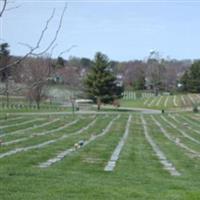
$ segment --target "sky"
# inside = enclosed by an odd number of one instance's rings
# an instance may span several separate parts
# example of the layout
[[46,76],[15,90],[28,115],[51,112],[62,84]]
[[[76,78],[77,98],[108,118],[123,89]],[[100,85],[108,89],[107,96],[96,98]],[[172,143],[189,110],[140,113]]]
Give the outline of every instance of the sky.
[[57,57],[61,52],[69,48],[73,45],[77,45],[69,52],[62,55],[66,59],[70,56],[84,57],[93,58],[96,52],[100,51],[108,55],[109,59],[123,61],[147,58],[151,49],[159,51],[162,57],[167,57],[179,59],[200,59],[200,1],[166,0],[126,0],[122,1],[116,0],[71,0],[67,1],[55,0],[16,0],[8,5],[11,8],[17,6],[19,7],[6,11],[0,21],[0,36],[1,42],[8,42],[10,46],[11,55],[24,55],[29,49],[19,43],[25,43],[34,46],[36,43],[47,20],[51,14],[53,9],[57,9],[55,15],[49,26],[41,45],[40,52],[47,46],[53,37],[58,25],[59,18],[66,1],[68,6],[67,10],[65,14],[63,24],[56,42],[57,45],[53,52],[53,57]]

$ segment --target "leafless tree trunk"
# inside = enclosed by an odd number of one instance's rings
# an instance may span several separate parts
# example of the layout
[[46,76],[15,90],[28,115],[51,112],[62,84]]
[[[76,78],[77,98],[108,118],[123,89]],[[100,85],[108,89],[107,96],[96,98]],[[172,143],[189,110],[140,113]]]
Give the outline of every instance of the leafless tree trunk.
[[49,79],[51,70],[50,71],[51,65],[51,63],[48,58],[40,57],[36,58],[33,58],[23,62],[24,74],[24,82],[26,83],[27,87],[27,93],[26,95],[29,100],[30,101],[34,101],[36,104],[38,109],[40,108],[40,104],[42,100],[43,100],[45,96],[45,92],[44,89]]
[[[54,34],[53,38],[47,46],[42,50],[40,50],[40,47],[43,40],[45,36],[45,34],[48,29],[50,23],[54,17],[55,15],[55,9],[53,9],[51,16],[47,19],[46,23],[34,47],[27,44],[22,43],[20,44],[24,45],[29,48],[28,52],[23,56],[16,60],[8,63],[2,67],[1,66],[0,72],[4,71],[16,66],[27,59],[27,58],[32,56],[37,57],[39,57],[45,54],[54,46],[57,39],[62,26],[64,16],[67,8],[67,4],[65,4],[58,23],[58,26]],[[40,107],[40,102],[42,98],[42,91],[47,78],[50,72],[50,69],[48,65],[48,70],[45,66],[45,74],[44,71],[42,73],[43,77],[40,76],[41,70],[37,65],[35,72],[32,68],[32,78],[33,78],[31,83],[32,85],[29,84],[29,89],[32,90],[29,94],[30,98],[35,100],[36,103],[38,108]],[[6,79],[5,86],[6,101],[7,107],[9,104],[9,83],[8,76]],[[0,18],[1,18],[6,10],[6,9],[8,2],[7,0],[0,0],[0,4],[1,2],[2,6],[0,9]],[[41,80],[36,79],[34,80],[38,75],[41,79]],[[37,51],[39,50],[40,52]],[[30,84],[30,79],[29,82]]]
[[100,97],[97,97],[97,106],[98,112],[101,108],[101,101]]
[[8,92],[9,88],[9,81],[7,77],[6,79],[5,86],[6,100],[6,105],[8,108],[9,104],[9,90]]

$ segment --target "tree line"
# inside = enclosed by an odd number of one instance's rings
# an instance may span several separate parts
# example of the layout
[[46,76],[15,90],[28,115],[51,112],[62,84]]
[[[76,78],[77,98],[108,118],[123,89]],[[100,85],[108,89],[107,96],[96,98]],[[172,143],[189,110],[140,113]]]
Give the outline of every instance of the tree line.
[[[65,84],[68,89],[71,85],[73,88],[78,88],[84,91],[86,96],[92,99],[98,103],[98,109],[100,109],[101,103],[110,103],[122,97],[123,89],[123,85],[117,79],[115,74],[113,74],[111,64],[107,56],[101,53],[97,53],[93,61],[89,61],[89,59],[82,59],[84,67],[83,65],[80,69],[77,65],[73,66],[68,64],[73,61],[66,63],[62,58],[58,57],[58,59],[53,59],[47,55],[40,57],[32,57],[30,56],[16,65],[11,68],[5,68],[6,65],[18,58],[10,55],[9,46],[6,42],[0,45],[0,79],[1,83],[5,83],[5,87],[1,94],[7,95],[7,106],[9,103],[9,95],[11,94],[10,90],[11,84],[9,84],[10,79],[16,83],[21,83],[24,87],[21,88],[21,94],[27,97],[30,103],[35,102],[38,108],[40,108],[40,103],[45,97],[45,87],[50,84]],[[62,77],[64,82],[60,82],[57,78],[61,78]],[[91,66],[87,66],[88,61]]]
[[[145,60],[136,60],[123,62],[110,60],[106,55],[99,52],[95,55],[94,59],[73,57],[69,57],[69,59],[65,59],[59,56],[58,58],[53,59],[50,55],[46,54],[41,56],[29,56],[24,60],[11,68],[5,68],[3,67],[21,58],[14,56],[10,56],[9,45],[3,42],[0,46],[0,79],[2,83],[5,83],[5,90],[0,92],[7,96],[9,102],[9,81],[11,80],[17,83],[21,83],[26,85],[23,95],[27,96],[30,102],[35,102],[38,106],[45,95],[44,89],[47,84],[63,84],[70,88],[83,90],[87,96],[97,102],[97,104],[112,102],[122,97],[123,90],[148,90],[153,91],[156,95],[161,91],[176,91],[178,83],[182,84],[181,91],[199,92],[199,62],[190,60],[159,59],[152,56]],[[116,86],[121,82],[120,88]],[[99,70],[98,75],[94,74]],[[116,78],[120,76],[120,80]],[[98,90],[96,86],[100,87]],[[97,77],[101,77],[98,80]]]

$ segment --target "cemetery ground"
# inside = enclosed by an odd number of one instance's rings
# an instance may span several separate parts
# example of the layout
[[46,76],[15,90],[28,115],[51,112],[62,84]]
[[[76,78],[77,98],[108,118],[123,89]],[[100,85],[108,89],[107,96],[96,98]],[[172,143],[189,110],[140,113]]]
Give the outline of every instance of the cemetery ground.
[[100,112],[89,114],[54,114],[46,112],[42,115],[29,111],[27,116],[25,111],[18,113],[17,111],[6,116],[6,112],[1,112],[0,117],[0,138],[1,142],[0,151],[0,199],[4,200],[59,199],[100,199],[160,199],[164,200],[173,199],[200,199],[200,177],[199,173],[200,167],[200,114],[195,114],[190,112],[178,113],[152,114],[144,114],[133,112],[114,112],[112,113]]
[[[177,111],[186,110],[191,109],[195,105],[200,105],[200,94],[186,93],[175,93],[171,95],[168,93],[160,93],[157,97],[153,92],[135,91],[125,91],[123,99],[120,102],[121,107],[135,109],[133,108],[152,109],[156,110]],[[74,95],[78,96],[81,95],[81,92],[77,90],[65,89],[62,87],[54,87],[52,86],[47,89],[47,95],[49,96],[48,100],[42,101],[41,103],[39,112],[62,111],[71,111],[72,107],[71,102],[66,103],[70,98],[70,97]],[[0,110],[4,112],[18,112],[19,110],[22,112],[38,112],[37,107],[35,103],[31,103],[23,96],[9,96],[9,106],[7,106],[6,97],[0,95]],[[92,107],[88,109],[96,110],[96,107]],[[111,108],[111,111],[116,109]]]
[[188,93],[189,94],[179,93],[171,95],[167,94],[166,96],[165,94],[156,96],[151,93],[145,93],[139,94],[139,98],[136,92],[126,92],[124,97],[122,101],[121,102],[121,106],[123,107],[142,108],[163,110],[161,109],[168,110],[174,110],[178,111],[183,110],[190,108],[191,108],[195,105],[199,105],[200,103],[200,94],[196,94]]

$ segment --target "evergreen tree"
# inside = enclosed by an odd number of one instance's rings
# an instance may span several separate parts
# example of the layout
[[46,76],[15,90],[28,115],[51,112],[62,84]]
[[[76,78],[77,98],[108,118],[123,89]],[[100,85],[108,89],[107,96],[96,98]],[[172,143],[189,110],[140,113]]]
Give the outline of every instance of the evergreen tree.
[[182,76],[180,81],[182,85],[182,90],[184,91],[188,91],[189,89],[188,80],[189,82],[189,72],[187,71],[186,70],[183,76]]
[[56,66],[59,67],[64,67],[65,65],[65,60],[61,57],[59,56],[57,59],[57,61]]
[[187,70],[181,79],[181,83],[183,84],[183,89],[186,91],[192,92],[196,92],[200,93],[200,61],[195,61],[197,62],[194,62],[188,72]]
[[134,81],[133,82],[133,89],[136,90],[144,90],[145,88],[145,76],[143,75],[139,77],[138,78],[138,79]]
[[101,103],[110,103],[114,101],[116,99],[122,98],[123,88],[122,84],[118,82],[115,76],[113,75],[109,60],[107,56],[99,52],[95,55],[93,66],[87,76],[85,81],[86,91],[87,95],[88,94],[89,98],[91,98],[97,103],[98,109],[99,111],[100,109]]
[[92,65],[92,61],[90,59],[86,58],[81,58],[80,61],[81,67],[86,68],[90,68]]

